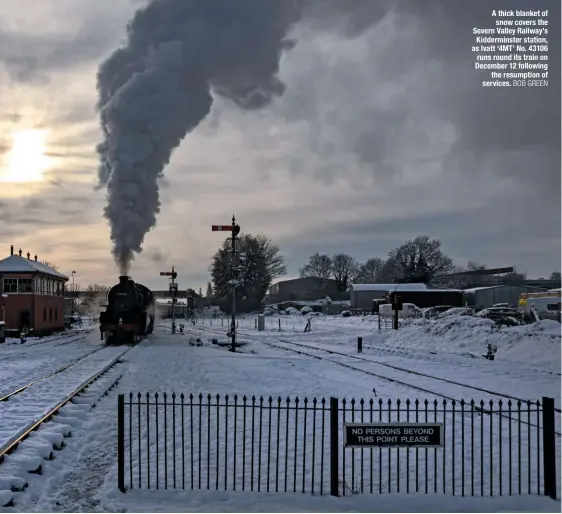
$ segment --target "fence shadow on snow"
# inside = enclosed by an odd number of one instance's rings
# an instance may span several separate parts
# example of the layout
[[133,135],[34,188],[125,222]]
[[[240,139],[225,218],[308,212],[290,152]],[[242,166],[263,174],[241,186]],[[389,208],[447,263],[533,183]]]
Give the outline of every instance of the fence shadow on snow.
[[[361,493],[432,493],[479,496],[543,494],[556,498],[556,464],[554,402],[550,397],[535,402],[413,401],[372,399],[368,400],[276,398],[237,396],[132,393],[118,397],[118,485],[122,491],[133,489],[199,489],[300,492],[304,493],[342,495]],[[442,446],[429,448],[390,447],[344,448],[344,422],[378,422],[441,423],[443,432]]]

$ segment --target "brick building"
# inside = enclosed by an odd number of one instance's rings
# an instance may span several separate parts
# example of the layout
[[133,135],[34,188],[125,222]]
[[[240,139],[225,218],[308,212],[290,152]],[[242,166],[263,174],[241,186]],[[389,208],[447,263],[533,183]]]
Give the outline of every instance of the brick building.
[[20,332],[25,325],[37,335],[47,334],[64,328],[64,285],[69,280],[67,276],[37,261],[37,255],[32,260],[29,251],[26,257],[22,256],[22,250],[15,254],[11,245],[10,256],[0,260],[0,319],[6,323],[6,331],[12,335]]

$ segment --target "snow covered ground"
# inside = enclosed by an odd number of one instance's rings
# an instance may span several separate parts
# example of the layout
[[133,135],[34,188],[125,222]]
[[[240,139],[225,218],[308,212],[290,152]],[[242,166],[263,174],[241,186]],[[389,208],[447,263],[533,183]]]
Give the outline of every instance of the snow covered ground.
[[[560,400],[560,328],[548,323],[493,332],[487,323],[460,320],[414,325],[395,331],[378,331],[372,318],[315,317],[312,321],[312,332],[302,333],[306,318],[294,316],[295,333],[291,317],[280,318],[287,323],[279,333],[277,319],[268,318],[268,331],[256,332],[252,316],[240,320],[239,339],[247,343],[235,355],[208,341],[214,337],[225,339],[226,322],[208,319],[194,327],[185,322],[185,334],[170,334],[168,319],[159,323],[155,333],[125,355],[122,378],[117,387],[73,428],[73,435],[55,460],[43,461],[43,475],[33,476],[26,491],[14,493],[15,508],[5,508],[0,511],[134,511],[139,512],[234,511],[491,512],[504,511],[560,512],[560,503],[534,495],[525,495],[529,478],[535,484],[540,467],[534,460],[528,461],[526,452],[537,452],[536,429],[524,427],[520,439],[515,430],[508,438],[509,428],[517,425],[505,418],[477,415],[475,420],[448,413],[437,417],[456,432],[483,427],[486,436],[480,445],[477,430],[475,449],[484,448],[483,481],[477,467],[477,484],[497,488],[500,473],[505,487],[510,478],[516,492],[519,478],[506,476],[508,447],[514,446],[513,461],[522,456],[524,465],[520,472],[524,496],[500,498],[463,498],[450,495],[451,473],[456,470],[455,484],[463,475],[469,484],[470,451],[464,455],[460,443],[455,445],[456,460],[445,459],[448,494],[417,495],[412,484],[410,494],[395,494],[398,476],[404,493],[408,458],[408,475],[414,484],[416,450],[402,450],[397,471],[398,457],[384,449],[382,461],[377,461],[375,449],[376,474],[382,469],[382,478],[392,475],[392,494],[368,494],[348,494],[345,498],[313,497],[309,494],[226,491],[153,491],[133,489],[122,495],[117,488],[116,441],[116,406],[118,393],[155,393],[209,395],[248,397],[283,398],[355,398],[375,401],[375,420],[379,419],[378,401],[415,400],[453,398],[496,400],[504,395],[536,400],[546,395]],[[226,417],[222,407],[220,421],[201,422],[203,449],[207,451],[206,430],[220,428],[218,453],[214,446],[209,450],[212,464],[218,456],[222,489],[225,465],[233,469],[233,446],[226,446],[225,437],[236,419],[241,430],[241,412],[234,416],[232,407]],[[302,418],[298,419],[299,451],[295,458],[291,447],[288,468],[298,461],[297,480],[300,489],[303,474],[310,484],[312,444],[320,452],[319,427],[313,443],[311,418],[305,436]],[[362,468],[369,474],[370,451],[341,451],[340,469],[344,469],[352,491]],[[168,445],[172,440],[174,426],[179,449],[181,445],[180,408],[176,409],[176,425],[168,419]],[[430,457],[428,475],[436,471],[441,485],[443,451],[438,449],[438,467]],[[481,358],[489,341],[499,346],[495,362]],[[271,422],[263,410],[263,431],[277,433],[276,411]],[[363,337],[363,361],[355,360],[357,336]],[[135,481],[139,461],[135,445],[132,457]],[[141,454],[142,480],[146,482],[146,453]],[[189,341],[198,335],[204,346],[190,346]],[[199,423],[196,408],[193,419],[186,408],[185,418]],[[263,470],[262,487],[275,481],[273,475],[267,480]],[[496,457],[500,447],[504,450],[502,468]],[[140,425],[135,417],[131,421],[134,435]],[[142,409],[141,434],[147,433]],[[425,394],[410,386],[421,387],[434,392]],[[493,433],[494,449],[487,442],[489,433]],[[424,464],[419,465],[420,478],[426,475]],[[261,454],[265,462],[267,450],[265,441]],[[470,386],[493,391],[489,395]],[[278,448],[271,447],[272,463]],[[237,441],[238,459],[243,440]],[[289,489],[293,491],[293,477],[289,476]],[[301,470],[304,454],[308,468]],[[156,450],[153,443],[142,452]],[[186,448],[192,447],[186,432]],[[424,463],[425,450],[418,451]],[[178,464],[177,479],[183,478]],[[155,477],[154,459],[150,474]],[[286,443],[282,436],[280,453]],[[202,486],[206,488],[206,469]],[[488,465],[493,452],[493,466]],[[243,468],[238,464],[237,477]],[[350,479],[353,468],[356,480]],[[310,355],[294,353],[295,349]]]
[[66,331],[60,334],[42,338],[31,337],[22,345],[19,339],[7,339],[12,344],[0,345],[0,398],[11,391],[47,374],[51,373],[88,355],[98,349],[102,348],[103,342],[99,340],[99,333],[87,326],[81,329]]

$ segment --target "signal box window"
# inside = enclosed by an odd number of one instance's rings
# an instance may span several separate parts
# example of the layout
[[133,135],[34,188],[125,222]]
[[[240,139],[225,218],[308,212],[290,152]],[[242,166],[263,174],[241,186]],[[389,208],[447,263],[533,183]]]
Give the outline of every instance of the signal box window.
[[4,278],[3,283],[3,289],[4,293],[17,293],[17,279],[15,278]]
[[30,278],[28,279],[19,279],[18,284],[18,292],[21,293],[31,293],[32,291],[32,279]]

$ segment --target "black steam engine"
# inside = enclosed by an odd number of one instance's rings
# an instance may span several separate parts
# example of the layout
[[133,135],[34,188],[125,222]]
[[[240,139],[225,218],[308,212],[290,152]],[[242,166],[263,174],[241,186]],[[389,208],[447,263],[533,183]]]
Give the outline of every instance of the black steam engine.
[[127,276],[119,276],[119,284],[110,288],[107,295],[107,304],[106,311],[100,314],[100,325],[101,339],[105,338],[107,344],[137,343],[145,335],[152,333],[154,324],[155,311],[154,304],[154,294],[145,286],[135,282]]

